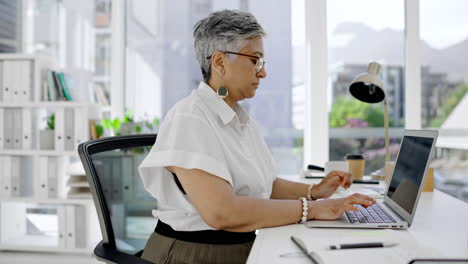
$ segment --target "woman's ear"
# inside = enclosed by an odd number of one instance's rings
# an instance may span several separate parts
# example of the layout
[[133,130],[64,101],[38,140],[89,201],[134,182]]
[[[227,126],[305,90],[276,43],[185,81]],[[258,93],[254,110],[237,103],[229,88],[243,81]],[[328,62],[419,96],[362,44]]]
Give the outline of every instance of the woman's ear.
[[212,72],[216,72],[217,74],[221,76],[224,75],[225,71],[225,58],[224,53],[220,52],[221,51],[217,51],[212,54],[212,60],[211,58],[212,64],[211,63],[212,71]]

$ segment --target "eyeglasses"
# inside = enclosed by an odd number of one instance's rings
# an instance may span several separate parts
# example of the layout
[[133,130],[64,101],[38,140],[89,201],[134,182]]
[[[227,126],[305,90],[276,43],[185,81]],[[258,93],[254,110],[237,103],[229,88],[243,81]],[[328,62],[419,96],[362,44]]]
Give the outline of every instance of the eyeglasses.
[[[263,69],[266,62],[264,61],[262,57],[240,53],[227,51],[220,51],[224,53],[232,54],[249,57],[257,59],[256,60],[255,66],[255,70],[257,73],[259,72]],[[205,59],[211,59],[212,56],[209,56]]]

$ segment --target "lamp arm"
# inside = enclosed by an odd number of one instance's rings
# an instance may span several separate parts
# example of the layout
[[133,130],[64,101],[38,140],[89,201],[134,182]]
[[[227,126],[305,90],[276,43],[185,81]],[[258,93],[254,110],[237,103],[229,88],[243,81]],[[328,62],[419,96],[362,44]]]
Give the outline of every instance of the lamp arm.
[[389,144],[389,123],[388,112],[387,101],[385,97],[384,102],[384,117],[385,135],[385,146],[386,152],[385,161],[390,161]]

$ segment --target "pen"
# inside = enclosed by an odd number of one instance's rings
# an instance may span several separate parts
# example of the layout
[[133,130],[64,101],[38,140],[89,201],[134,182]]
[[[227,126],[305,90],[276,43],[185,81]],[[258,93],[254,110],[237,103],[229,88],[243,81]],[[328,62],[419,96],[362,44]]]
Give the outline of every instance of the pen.
[[301,240],[293,236],[291,236],[291,239],[301,250],[309,259],[312,263],[316,264],[320,264],[313,258],[313,256],[307,252],[307,249]]
[[374,242],[372,243],[364,243],[348,244],[332,245],[328,248],[331,250],[347,249],[364,248],[386,247],[390,247],[398,245],[395,243],[388,243]]

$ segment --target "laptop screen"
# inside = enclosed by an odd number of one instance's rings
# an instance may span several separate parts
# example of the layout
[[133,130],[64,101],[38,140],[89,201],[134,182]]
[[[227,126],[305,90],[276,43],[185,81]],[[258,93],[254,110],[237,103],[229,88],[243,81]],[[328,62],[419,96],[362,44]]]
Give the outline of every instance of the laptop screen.
[[428,161],[434,139],[426,137],[405,136],[402,140],[398,157],[388,191],[386,195],[410,214],[412,214],[421,183],[423,178],[426,165]]

